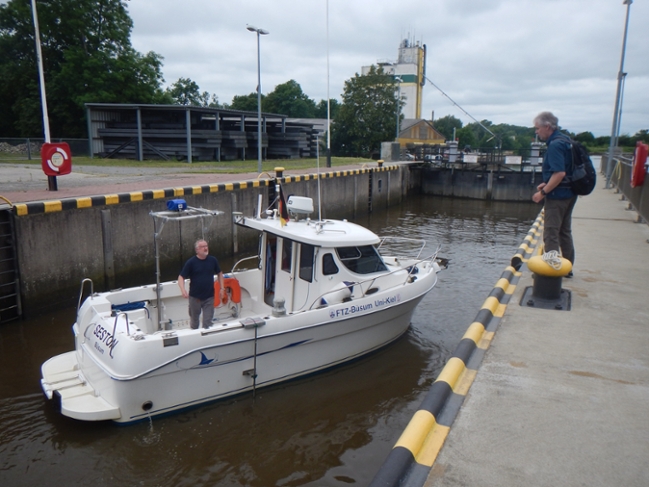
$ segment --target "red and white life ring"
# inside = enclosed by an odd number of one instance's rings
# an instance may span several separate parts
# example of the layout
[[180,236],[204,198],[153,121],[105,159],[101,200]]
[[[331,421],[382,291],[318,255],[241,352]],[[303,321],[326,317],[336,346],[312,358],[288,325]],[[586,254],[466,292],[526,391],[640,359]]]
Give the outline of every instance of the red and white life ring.
[[644,182],[646,171],[645,165],[647,160],[649,145],[639,141],[636,144],[632,166],[631,177],[631,187],[641,186]]

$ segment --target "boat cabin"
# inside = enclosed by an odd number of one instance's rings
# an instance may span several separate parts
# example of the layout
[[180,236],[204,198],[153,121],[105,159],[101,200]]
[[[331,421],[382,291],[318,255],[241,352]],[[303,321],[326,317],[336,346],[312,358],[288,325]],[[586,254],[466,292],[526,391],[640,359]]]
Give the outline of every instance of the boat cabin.
[[265,304],[274,307],[282,302],[287,314],[352,299],[366,293],[370,286],[364,285],[365,289],[354,289],[359,282],[370,280],[374,273],[384,274],[389,270],[375,247],[381,241],[374,233],[349,221],[313,221],[308,218],[298,219],[298,213],[293,213],[294,218],[284,225],[276,215],[266,219],[241,218],[237,221],[240,225],[260,231],[260,267],[263,272],[262,293]]

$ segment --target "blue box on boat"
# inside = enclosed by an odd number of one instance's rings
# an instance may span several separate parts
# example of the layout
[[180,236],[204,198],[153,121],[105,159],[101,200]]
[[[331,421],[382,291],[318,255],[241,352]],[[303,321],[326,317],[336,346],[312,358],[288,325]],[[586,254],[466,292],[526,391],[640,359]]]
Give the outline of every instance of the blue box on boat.
[[171,211],[182,211],[186,209],[187,207],[186,201],[182,199],[175,199],[167,201],[167,209]]

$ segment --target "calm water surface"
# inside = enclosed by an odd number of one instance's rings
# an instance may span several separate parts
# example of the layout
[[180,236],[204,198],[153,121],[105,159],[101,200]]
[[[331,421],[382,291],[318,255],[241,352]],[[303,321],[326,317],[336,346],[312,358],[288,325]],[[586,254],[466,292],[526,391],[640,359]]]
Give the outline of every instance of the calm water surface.
[[40,366],[48,357],[73,349],[71,325],[74,320],[74,309],[45,316],[33,321],[7,324],[0,326],[0,486],[53,485],[102,487],[118,485],[139,486],[366,486],[377,471],[520,244],[540,210],[539,206],[436,198],[417,195],[398,208],[376,213],[360,222],[382,235],[395,235],[426,239],[431,245],[442,244],[441,255],[452,260],[449,268],[440,274],[438,284],[416,309],[409,333],[385,349],[353,363],[314,376],[258,391],[255,400],[249,394],[130,426],[78,422],[59,415],[46,403],[39,384]]

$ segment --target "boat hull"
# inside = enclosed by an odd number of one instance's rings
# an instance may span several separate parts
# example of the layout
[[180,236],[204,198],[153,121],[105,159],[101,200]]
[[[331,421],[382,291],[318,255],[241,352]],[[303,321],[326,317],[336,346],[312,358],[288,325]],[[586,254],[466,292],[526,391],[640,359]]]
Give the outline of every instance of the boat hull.
[[[156,369],[131,377],[111,376],[94,357],[92,350],[94,343],[77,334],[78,350],[52,358],[42,366],[43,388],[49,397],[55,389],[61,398],[61,414],[80,420],[111,420],[122,423],[132,422],[194,406],[310,374],[345,363],[388,345],[407,331],[414,310],[424,294],[383,308],[379,311],[365,313],[357,310],[371,303],[330,307],[306,313],[269,319],[258,328],[238,329],[238,336],[225,337],[217,332],[211,338],[208,330],[201,332],[187,329],[187,334],[200,334],[200,338],[206,340],[202,347],[195,347]],[[317,312],[321,320],[315,324],[299,326],[295,323],[307,317],[312,320]],[[189,337],[179,332],[179,341]],[[384,299],[378,296],[375,303]]]

